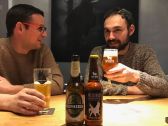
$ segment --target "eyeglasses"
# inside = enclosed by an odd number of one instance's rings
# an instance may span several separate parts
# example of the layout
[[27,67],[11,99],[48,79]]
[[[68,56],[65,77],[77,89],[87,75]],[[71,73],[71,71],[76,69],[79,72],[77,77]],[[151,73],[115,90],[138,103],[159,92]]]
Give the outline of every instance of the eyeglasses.
[[36,24],[24,22],[21,22],[25,25],[37,27],[37,30],[42,33],[46,31],[48,29],[44,26],[43,26]]

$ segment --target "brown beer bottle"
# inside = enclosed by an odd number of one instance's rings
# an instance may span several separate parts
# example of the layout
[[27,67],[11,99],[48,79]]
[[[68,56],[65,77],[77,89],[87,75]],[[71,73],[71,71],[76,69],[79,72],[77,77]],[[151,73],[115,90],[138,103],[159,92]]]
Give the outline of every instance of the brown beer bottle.
[[71,65],[70,76],[70,80],[67,86],[66,95],[66,126],[82,126],[84,121],[84,89],[83,85],[80,80],[80,62],[79,55],[73,55],[72,58]]
[[103,99],[102,87],[101,83],[99,81],[98,67],[97,65],[98,55],[90,55],[90,61],[89,76],[89,80],[87,84],[85,86],[85,124],[88,126],[102,126],[102,97]]

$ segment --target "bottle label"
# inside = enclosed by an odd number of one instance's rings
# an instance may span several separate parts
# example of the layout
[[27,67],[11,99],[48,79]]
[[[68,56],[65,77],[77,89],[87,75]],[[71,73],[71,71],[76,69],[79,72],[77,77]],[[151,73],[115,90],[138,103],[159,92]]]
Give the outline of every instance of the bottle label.
[[91,91],[93,92],[86,92],[85,96],[86,102],[86,107],[85,112],[87,119],[92,120],[101,120],[102,116],[102,94],[98,91],[93,91],[95,92]]
[[93,80],[98,80],[99,78],[98,73],[97,72],[94,72],[90,73],[90,79]]
[[72,77],[76,77],[80,74],[80,70],[79,67],[80,69],[80,65],[79,61],[74,61],[72,62],[71,63],[71,75]]
[[77,93],[70,93],[67,98],[66,105],[66,109],[69,115],[70,116],[74,118],[78,116],[79,114],[80,116],[80,114],[84,108],[83,99],[81,95]]

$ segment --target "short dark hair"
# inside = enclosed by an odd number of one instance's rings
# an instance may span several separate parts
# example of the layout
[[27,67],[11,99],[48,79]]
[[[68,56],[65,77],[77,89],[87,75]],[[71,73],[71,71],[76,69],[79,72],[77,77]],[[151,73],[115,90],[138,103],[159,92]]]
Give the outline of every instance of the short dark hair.
[[27,22],[31,20],[31,16],[34,14],[39,14],[43,16],[44,16],[44,12],[41,10],[31,5],[25,4],[19,4],[14,6],[10,9],[9,10],[6,16],[6,21],[7,33],[7,37],[10,37],[13,33],[13,31],[17,22]]
[[117,8],[110,10],[105,13],[104,17],[104,21],[109,17],[115,15],[121,15],[123,19],[124,18],[125,19],[127,23],[127,27],[129,28],[131,24],[134,24],[134,20],[133,16],[131,12],[123,8],[122,9],[120,8]]

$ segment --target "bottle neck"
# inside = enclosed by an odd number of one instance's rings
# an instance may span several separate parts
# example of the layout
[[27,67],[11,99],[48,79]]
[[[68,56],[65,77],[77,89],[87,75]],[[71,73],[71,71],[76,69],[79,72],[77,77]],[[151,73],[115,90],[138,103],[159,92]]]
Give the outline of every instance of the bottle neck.
[[72,83],[73,82],[80,82],[80,64],[79,60],[74,61],[72,60],[71,64],[71,68],[70,73]]
[[92,57],[90,58],[90,62],[89,75],[89,81],[99,81],[99,77],[98,70],[97,62],[98,58]]
[[80,74],[76,77],[72,77],[72,75],[70,80],[72,81],[70,82],[77,83],[75,82],[80,82]]

